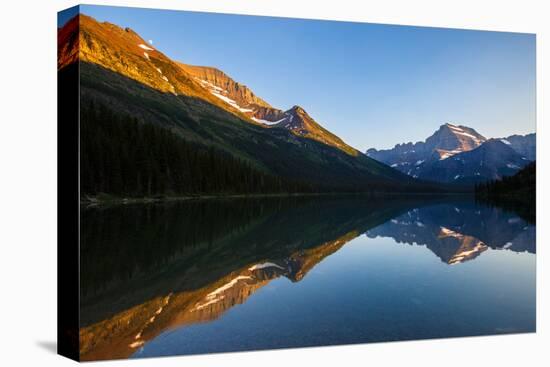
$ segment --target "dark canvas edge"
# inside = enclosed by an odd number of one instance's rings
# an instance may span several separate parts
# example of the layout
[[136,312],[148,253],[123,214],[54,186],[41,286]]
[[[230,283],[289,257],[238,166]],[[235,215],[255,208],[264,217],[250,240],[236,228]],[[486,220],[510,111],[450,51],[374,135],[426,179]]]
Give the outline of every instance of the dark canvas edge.
[[[57,353],[68,358],[80,361],[79,346],[79,245],[79,141],[79,65],[76,63],[57,72],[57,106],[58,110],[57,133],[57,196],[58,213],[57,218],[57,345]],[[79,5],[57,13],[59,18],[68,13],[79,13]]]

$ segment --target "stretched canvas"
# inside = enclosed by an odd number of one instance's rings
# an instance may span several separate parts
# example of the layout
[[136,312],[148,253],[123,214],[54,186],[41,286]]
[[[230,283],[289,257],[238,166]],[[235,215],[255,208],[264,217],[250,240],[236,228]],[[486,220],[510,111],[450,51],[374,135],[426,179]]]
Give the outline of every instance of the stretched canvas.
[[82,361],[149,357],[536,332],[535,137],[535,35],[528,34],[102,6],[82,5],[58,13],[59,205],[59,354]]

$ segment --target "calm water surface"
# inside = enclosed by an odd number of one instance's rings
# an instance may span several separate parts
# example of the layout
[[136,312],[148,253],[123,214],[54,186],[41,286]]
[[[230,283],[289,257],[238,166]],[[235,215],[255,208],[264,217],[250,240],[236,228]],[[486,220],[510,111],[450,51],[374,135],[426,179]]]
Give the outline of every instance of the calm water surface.
[[478,204],[469,199],[374,199],[348,197],[340,198],[199,201],[182,203],[82,209],[82,239],[81,352],[83,359],[124,358],[326,345],[527,332],[535,332],[535,227],[514,213]]

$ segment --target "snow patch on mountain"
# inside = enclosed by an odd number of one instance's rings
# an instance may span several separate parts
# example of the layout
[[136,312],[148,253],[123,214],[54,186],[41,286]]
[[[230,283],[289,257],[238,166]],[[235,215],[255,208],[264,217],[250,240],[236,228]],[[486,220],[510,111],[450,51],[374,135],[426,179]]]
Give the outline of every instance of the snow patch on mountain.
[[255,117],[250,118],[254,121],[262,124],[272,126],[270,125],[275,125],[280,123],[286,119],[286,117],[282,119],[275,121],[270,121],[262,119],[259,119]]
[[154,51],[154,49],[144,44],[140,44],[137,46],[145,50],[150,51]]
[[274,263],[268,262],[264,263],[254,265],[247,270],[251,271],[273,267],[278,268],[284,270],[284,268]]
[[241,106],[234,100],[226,96],[227,91],[220,87],[215,85],[207,80],[200,79],[195,77],[196,80],[213,95],[243,113],[254,112],[254,109],[246,108]]
[[440,160],[442,160],[446,159],[455,155],[463,152],[464,151],[459,149],[457,150],[450,150],[444,151],[446,150],[441,150],[439,151],[440,155]]
[[228,97],[227,97],[220,93],[216,91],[210,91],[211,94],[218,98],[222,100],[233,107],[244,113],[249,112],[253,112],[253,110],[252,109],[244,108],[240,106],[232,99]]

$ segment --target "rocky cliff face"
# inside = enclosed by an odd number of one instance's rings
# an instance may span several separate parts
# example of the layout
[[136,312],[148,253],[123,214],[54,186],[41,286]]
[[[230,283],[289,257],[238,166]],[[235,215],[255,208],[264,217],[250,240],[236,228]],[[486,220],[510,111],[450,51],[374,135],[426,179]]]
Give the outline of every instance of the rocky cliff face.
[[227,101],[230,100],[248,115],[253,116],[252,112],[261,107],[272,109],[272,107],[265,101],[255,95],[251,89],[246,86],[235,81],[222,71],[216,68],[212,67],[197,66],[178,63],[181,68],[189,74],[193,76],[196,80],[213,94],[219,98]]

